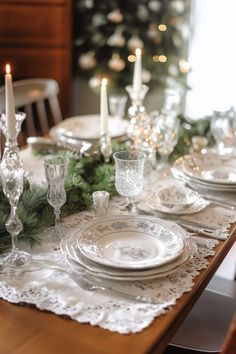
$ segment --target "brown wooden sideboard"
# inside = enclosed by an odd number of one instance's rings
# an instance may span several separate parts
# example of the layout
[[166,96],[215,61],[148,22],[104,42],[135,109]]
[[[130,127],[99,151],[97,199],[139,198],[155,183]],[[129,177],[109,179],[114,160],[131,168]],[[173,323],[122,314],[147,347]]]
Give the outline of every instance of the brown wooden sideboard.
[[64,118],[68,115],[70,100],[71,74],[72,32],[72,0],[1,0],[0,5],[0,84],[4,84],[4,73],[6,61],[12,65],[12,71],[14,80],[36,77],[52,78],[58,81],[60,88],[60,94],[59,98]]

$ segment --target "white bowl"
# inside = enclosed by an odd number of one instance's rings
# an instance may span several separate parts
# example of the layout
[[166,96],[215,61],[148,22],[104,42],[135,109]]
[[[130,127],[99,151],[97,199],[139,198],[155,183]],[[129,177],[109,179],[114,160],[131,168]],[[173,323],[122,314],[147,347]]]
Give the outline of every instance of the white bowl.
[[164,206],[170,208],[184,208],[189,206],[193,204],[200,196],[198,192],[183,186],[177,186],[173,185],[161,189],[156,192],[156,197],[159,202]]

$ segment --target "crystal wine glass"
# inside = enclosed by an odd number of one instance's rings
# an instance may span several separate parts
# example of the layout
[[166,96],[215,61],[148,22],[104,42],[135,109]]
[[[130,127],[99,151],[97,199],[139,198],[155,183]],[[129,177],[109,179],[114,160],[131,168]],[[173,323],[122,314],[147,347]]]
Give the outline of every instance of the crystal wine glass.
[[136,209],[133,203],[132,198],[138,195],[142,191],[143,185],[143,179],[145,154],[143,152],[135,151],[121,151],[117,152],[113,155],[115,162],[115,185],[117,190],[119,194],[126,197],[126,208],[134,213],[135,213]]
[[236,143],[236,113],[232,107],[227,110],[213,111],[213,115],[211,121],[210,130],[214,138],[216,143],[217,149],[220,155],[230,153],[234,150]]
[[16,124],[14,134],[10,135],[6,125],[6,118],[5,114],[0,114],[0,126],[6,138],[6,142],[2,159],[0,169],[0,173],[2,181],[3,192],[10,204],[10,215],[5,225],[7,230],[11,236],[11,250],[9,254],[3,255],[2,264],[14,268],[26,265],[30,263],[32,256],[26,252],[22,251],[17,248],[17,238],[19,234],[23,229],[23,225],[17,214],[17,208],[19,199],[23,191],[24,179],[24,170],[22,166],[22,162],[20,157],[18,144],[17,141],[17,137],[20,131],[22,122],[25,118],[25,113],[19,112],[15,114]]
[[65,181],[67,169],[67,160],[62,157],[46,157],[44,161],[45,174],[48,185],[47,201],[54,209],[55,221],[55,225],[52,230],[53,236],[52,234],[52,239],[56,241],[56,240],[60,240],[62,236],[60,224],[60,219],[61,207],[65,204],[66,200]]
[[110,95],[109,98],[109,108],[111,116],[117,119],[123,119],[125,113],[125,109],[127,98],[127,96],[123,95]]
[[173,151],[178,141],[179,135],[179,131],[180,121],[174,116],[161,113],[157,118],[153,128],[153,135],[152,137],[155,142],[157,150],[161,157],[160,161],[157,167],[157,169],[163,177],[169,174],[169,165],[168,160],[169,156]]

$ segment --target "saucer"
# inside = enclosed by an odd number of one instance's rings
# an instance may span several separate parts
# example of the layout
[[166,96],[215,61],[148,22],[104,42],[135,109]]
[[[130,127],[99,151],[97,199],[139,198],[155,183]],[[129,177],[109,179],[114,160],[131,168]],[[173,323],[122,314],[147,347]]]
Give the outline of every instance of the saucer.
[[202,198],[203,197],[199,197],[194,203],[187,207],[181,208],[172,208],[174,207],[169,208],[165,206],[162,205],[159,201],[156,196],[156,192],[155,192],[151,194],[146,198],[145,203],[152,209],[160,212],[163,213],[175,215],[193,214],[199,212],[207,207],[210,203]]

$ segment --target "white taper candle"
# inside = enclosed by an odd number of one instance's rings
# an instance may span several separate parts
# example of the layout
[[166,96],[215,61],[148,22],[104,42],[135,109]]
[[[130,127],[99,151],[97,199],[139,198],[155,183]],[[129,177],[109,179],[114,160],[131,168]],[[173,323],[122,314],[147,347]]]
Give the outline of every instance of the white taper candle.
[[133,90],[137,93],[139,93],[141,91],[142,87],[142,68],[141,53],[141,49],[139,48],[138,47],[135,51],[136,58],[135,63],[134,69],[133,82]]
[[103,78],[100,93],[100,115],[101,129],[100,131],[101,135],[108,134],[108,109],[107,90],[107,79]]
[[13,93],[12,80],[11,69],[9,64],[6,65],[5,84],[5,103],[6,123],[6,127],[9,139],[10,138],[11,139],[16,137],[16,125],[15,112],[14,97]]

